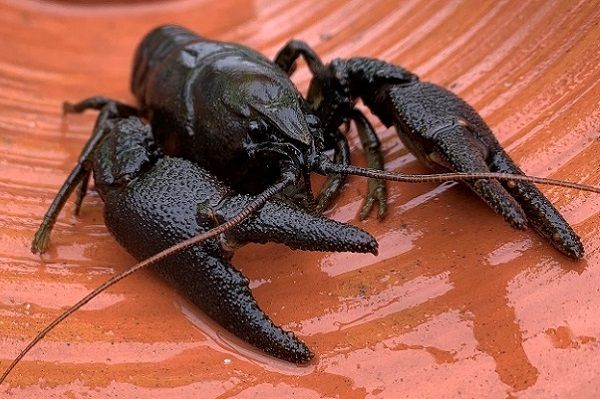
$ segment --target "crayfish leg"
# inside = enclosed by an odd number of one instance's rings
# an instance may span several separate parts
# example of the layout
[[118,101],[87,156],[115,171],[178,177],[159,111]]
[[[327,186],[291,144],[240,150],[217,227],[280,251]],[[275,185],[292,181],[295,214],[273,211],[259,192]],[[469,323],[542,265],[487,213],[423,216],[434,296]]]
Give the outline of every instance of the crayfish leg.
[[[370,169],[384,170],[384,162],[379,139],[372,125],[362,112],[355,108],[350,114],[350,117],[355,123],[364,153],[367,160],[367,164]],[[379,179],[369,178],[367,182],[368,188],[359,216],[361,220],[366,219],[371,211],[375,202],[378,202],[377,218],[382,221],[387,210],[387,185],[385,180]]]
[[101,141],[108,129],[111,119],[138,113],[134,108],[103,97],[92,97],[75,104],[64,103],[63,108],[64,113],[78,113],[90,109],[100,109],[92,135],[85,145],[76,164],[59,190],[48,209],[39,228],[35,234],[31,247],[32,253],[44,253],[47,249],[51,232],[58,216],[68,198],[79,184],[80,184],[75,206],[75,213],[78,213],[87,189],[87,183],[90,173],[90,166],[89,161],[97,144]]
[[320,58],[317,54],[306,42],[298,40],[291,40],[279,51],[274,60],[277,65],[289,75],[291,75],[295,71],[297,58],[302,56],[313,74],[318,74],[325,68]]
[[[63,111],[65,114],[72,113],[81,113],[90,109],[101,111],[106,109],[109,118],[130,116],[138,114],[138,109],[110,98],[102,96],[93,96],[80,101],[76,103],[67,102],[63,103]],[[100,122],[100,117],[99,115],[96,125]]]
[[[329,208],[331,204],[339,194],[347,178],[347,175],[339,174],[329,174],[316,199],[317,203],[316,210],[318,213],[322,213]],[[347,138],[337,129],[333,130],[335,133],[333,139],[335,141],[334,148],[334,163],[340,165],[350,165],[350,150]]]

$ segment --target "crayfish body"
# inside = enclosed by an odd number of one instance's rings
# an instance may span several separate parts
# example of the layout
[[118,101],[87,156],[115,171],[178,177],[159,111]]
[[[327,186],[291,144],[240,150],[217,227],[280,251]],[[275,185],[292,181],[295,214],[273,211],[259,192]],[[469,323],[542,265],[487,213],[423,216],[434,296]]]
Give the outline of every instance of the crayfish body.
[[[253,300],[247,280],[228,263],[234,249],[247,242],[281,242],[295,249],[376,253],[378,243],[363,230],[318,216],[332,203],[349,174],[369,177],[368,190],[360,216],[364,219],[378,202],[378,218],[385,214],[387,198],[385,180],[412,182],[461,180],[515,228],[532,227],[564,254],[579,259],[584,253],[580,238],[532,182],[547,183],[596,192],[600,189],[567,182],[525,176],[509,157],[476,111],[453,93],[433,84],[421,82],[414,73],[380,60],[364,58],[337,59],[326,65],[304,42],[290,41],[272,62],[255,51],[239,45],[206,40],[181,27],[169,25],[155,28],[143,39],[136,52],[131,87],[140,105],[139,109],[104,97],[93,97],[73,105],[65,104],[65,112],[100,111],[93,134],[84,148],[79,161],[53,201],[32,243],[32,252],[44,252],[56,217],[77,185],[76,213],[80,208],[91,173],[105,204],[105,222],[118,241],[138,259],[144,259],[199,234],[202,238],[154,263],[159,273],[230,331],[274,356],[300,363],[311,359],[311,351],[292,334],[274,325]],[[367,118],[354,106],[359,98],[387,126],[394,126],[409,150],[432,169],[459,173],[411,176],[385,171],[377,137]],[[370,168],[351,166],[347,139],[338,127],[352,120],[355,124]],[[297,57],[304,57],[313,75],[306,100],[287,76],[294,70]],[[311,171],[329,176],[316,199],[312,194],[309,177]],[[63,318],[60,317],[37,337],[8,368],[1,381],[24,354]],[[72,310],[85,304],[96,292],[81,300]],[[333,160],[324,153],[333,149]]]

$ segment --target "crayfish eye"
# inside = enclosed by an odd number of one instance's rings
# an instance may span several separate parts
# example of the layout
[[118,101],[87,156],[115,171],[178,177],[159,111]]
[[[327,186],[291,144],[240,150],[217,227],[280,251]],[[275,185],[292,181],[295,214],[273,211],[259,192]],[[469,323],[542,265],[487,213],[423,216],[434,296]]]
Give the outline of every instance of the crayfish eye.
[[268,125],[263,121],[258,121],[254,120],[249,122],[249,135],[253,142],[263,142],[269,140],[268,131]]

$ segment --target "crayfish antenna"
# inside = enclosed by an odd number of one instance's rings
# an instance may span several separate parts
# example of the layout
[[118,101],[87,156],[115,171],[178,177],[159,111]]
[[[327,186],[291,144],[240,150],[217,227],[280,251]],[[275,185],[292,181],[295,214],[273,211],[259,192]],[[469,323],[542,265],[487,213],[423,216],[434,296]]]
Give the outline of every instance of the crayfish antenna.
[[75,304],[69,308],[56,318],[34,337],[30,342],[9,365],[0,376],[0,384],[2,384],[14,368],[29,351],[59,324],[98,295],[113,285],[132,274],[142,269],[155,264],[168,257],[183,250],[224,233],[238,225],[249,217],[260,208],[272,197],[281,192],[293,182],[293,176],[287,175],[281,180],[275,183],[253,198],[246,207],[237,213],[230,219],[224,223],[198,235],[166,249],[114,276],[109,279],[88,294]]
[[600,193],[600,187],[593,186],[577,183],[556,179],[508,173],[484,172],[467,173],[461,172],[456,172],[432,174],[424,174],[410,175],[388,171],[384,171],[360,167],[352,165],[338,165],[327,160],[320,162],[317,166],[316,172],[325,175],[335,173],[340,174],[353,175],[399,182],[414,183],[455,181],[470,181],[482,179],[492,179],[506,182],[510,185],[517,181],[526,182],[555,186],[596,193]]

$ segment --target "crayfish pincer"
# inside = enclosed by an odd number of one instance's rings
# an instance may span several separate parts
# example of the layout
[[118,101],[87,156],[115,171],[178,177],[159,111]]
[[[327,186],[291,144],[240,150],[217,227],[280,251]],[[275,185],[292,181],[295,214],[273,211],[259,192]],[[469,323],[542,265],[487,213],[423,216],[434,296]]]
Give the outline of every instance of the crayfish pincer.
[[[269,200],[260,210],[216,240],[210,240],[169,257],[154,266],[157,271],[211,317],[240,338],[277,357],[290,361],[302,363],[313,357],[311,351],[290,332],[286,332],[274,325],[258,306],[251,294],[248,280],[229,263],[234,249],[248,242],[264,243],[277,242],[302,250],[368,252],[377,253],[377,244],[374,238],[356,227],[313,215],[276,200]],[[115,126],[113,135],[98,149],[126,147],[127,159],[94,159],[94,172],[97,188],[105,203],[105,223],[118,242],[137,258],[142,260],[229,219],[248,205],[252,198],[247,195],[236,195],[205,170],[186,160],[168,157],[152,160],[152,154],[146,145],[152,142],[151,131],[136,119],[129,118],[121,121]],[[115,170],[115,165],[123,166],[122,170]],[[125,185],[118,179],[126,179]],[[108,144],[109,140],[117,142]]]
[[[336,59],[325,65],[311,48],[303,41],[290,41],[277,55],[275,62],[289,74],[293,73],[296,59],[301,56],[305,59],[313,75],[307,95],[311,110],[322,120],[325,129],[332,129],[360,114],[354,107],[359,98],[388,127],[393,126],[406,147],[423,163],[434,171],[475,173],[496,172],[523,176],[524,174],[503,149],[485,122],[473,108],[458,96],[438,85],[421,81],[417,75],[401,67],[381,60],[359,57]],[[547,198],[530,181],[506,179],[482,179],[462,180],[489,206],[515,228],[524,230],[529,224],[542,236],[550,241],[559,251],[572,258],[581,258],[584,254],[584,248],[578,236]],[[370,164],[380,162],[379,143],[373,133],[367,154]],[[326,166],[322,169],[327,172],[339,169]],[[355,173],[355,167],[347,166],[348,173]],[[383,189],[385,184],[381,180],[376,184]],[[387,176],[370,175],[383,179]]]
[[[104,212],[105,224],[116,240],[138,259],[146,259],[203,232],[211,231],[214,226],[226,224],[257,200],[255,196],[235,193],[207,171],[194,163],[180,158],[165,156],[155,144],[151,128],[135,114],[135,110],[108,101],[66,105],[66,111],[80,112],[90,107],[101,109],[93,135],[84,149],[80,160],[66,180],[45,217],[44,234],[48,234],[54,219],[64,204],[64,197],[74,190],[79,181],[83,182],[77,200],[80,205],[86,190],[86,177],[93,173],[96,189],[105,203]],[[306,345],[293,334],[278,327],[262,311],[251,294],[248,280],[229,263],[235,249],[248,242],[262,243],[277,242],[296,249],[320,251],[345,251],[377,254],[377,242],[371,235],[356,227],[315,215],[276,199],[259,200],[260,209],[219,235],[166,257],[155,263],[155,270],[216,321],[239,337],[272,355],[296,363],[304,363],[314,356]],[[98,293],[98,289],[57,319],[63,319]],[[45,335],[47,328],[34,342]],[[4,379],[14,362],[0,380]],[[31,348],[31,344],[18,359]]]

